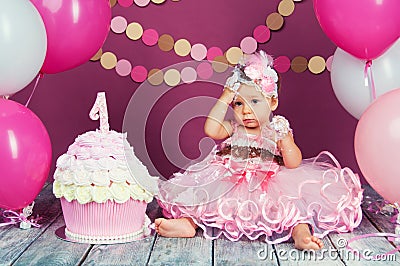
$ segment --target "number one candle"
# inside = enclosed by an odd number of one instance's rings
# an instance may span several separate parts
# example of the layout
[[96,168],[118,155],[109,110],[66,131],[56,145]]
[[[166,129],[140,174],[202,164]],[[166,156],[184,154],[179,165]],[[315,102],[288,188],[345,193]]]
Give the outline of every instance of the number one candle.
[[105,133],[109,132],[108,115],[105,93],[106,92],[99,92],[98,91],[96,100],[91,110],[89,115],[92,120],[98,120],[100,117],[100,131],[101,133]]

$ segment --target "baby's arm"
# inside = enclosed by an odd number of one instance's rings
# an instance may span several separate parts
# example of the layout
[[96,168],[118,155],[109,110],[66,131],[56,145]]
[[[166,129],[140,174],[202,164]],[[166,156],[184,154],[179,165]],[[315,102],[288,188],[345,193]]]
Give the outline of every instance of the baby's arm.
[[302,159],[302,155],[300,150],[296,144],[295,144],[292,133],[289,132],[285,137],[278,141],[278,147],[281,152],[283,158],[284,164],[287,168],[295,168],[299,166],[301,162]]
[[204,127],[205,133],[210,137],[214,139],[223,139],[229,137],[232,133],[233,129],[229,121],[224,121],[225,116],[229,105],[232,101],[235,95],[236,94],[229,89],[225,88],[223,92],[217,102],[211,110],[206,120]]

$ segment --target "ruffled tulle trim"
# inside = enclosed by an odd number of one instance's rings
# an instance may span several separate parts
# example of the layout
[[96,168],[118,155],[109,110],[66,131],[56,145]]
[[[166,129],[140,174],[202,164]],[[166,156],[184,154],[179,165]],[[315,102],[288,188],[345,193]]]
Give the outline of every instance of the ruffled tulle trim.
[[332,232],[342,233],[351,231],[360,224],[362,217],[361,205],[363,191],[358,176],[348,168],[342,168],[330,152],[322,152],[316,157],[304,161],[301,166],[295,169],[288,169],[284,168],[277,173],[275,177],[268,182],[268,188],[264,190],[260,188],[249,193],[248,183],[244,182],[235,185],[232,190],[219,199],[206,204],[194,206],[183,206],[182,204],[168,203],[159,199],[159,204],[163,209],[164,217],[173,218],[190,217],[203,231],[203,235],[209,239],[215,239],[223,236],[232,241],[236,241],[244,236],[252,240],[265,236],[265,241],[270,244],[274,244],[286,241],[290,239],[294,227],[301,223],[309,224],[312,228],[314,235],[321,238]]

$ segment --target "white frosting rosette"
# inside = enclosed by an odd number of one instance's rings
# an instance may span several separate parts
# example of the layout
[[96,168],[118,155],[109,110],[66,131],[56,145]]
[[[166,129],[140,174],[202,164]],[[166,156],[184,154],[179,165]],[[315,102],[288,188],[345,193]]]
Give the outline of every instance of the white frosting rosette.
[[[60,156],[57,161],[54,176],[53,192],[57,198],[63,197],[68,201],[76,200],[81,204],[85,204],[90,202],[103,203],[109,200],[119,203],[123,203],[127,201],[131,198],[139,201],[151,202],[157,190],[157,178],[150,175],[146,167],[142,163],[138,163],[134,166],[141,168],[130,171],[127,164],[126,151],[130,151],[130,157],[133,153],[133,149],[126,140],[126,134],[119,133],[115,131],[102,132],[99,130],[84,133],[76,138],[74,143],[69,146],[67,153]],[[146,189],[135,181],[137,180],[146,180]],[[136,175],[140,175],[140,177],[133,176],[132,173]]]

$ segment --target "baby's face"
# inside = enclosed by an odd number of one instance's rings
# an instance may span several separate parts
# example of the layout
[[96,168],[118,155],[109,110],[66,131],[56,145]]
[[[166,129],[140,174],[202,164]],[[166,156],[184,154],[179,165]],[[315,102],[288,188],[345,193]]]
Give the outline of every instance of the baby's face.
[[235,117],[238,123],[246,127],[251,128],[255,128],[263,126],[269,123],[269,119],[271,112],[276,109],[277,105],[277,100],[265,97],[261,92],[257,91],[255,87],[243,84],[242,84],[238,91],[238,95],[233,102],[233,106]]

